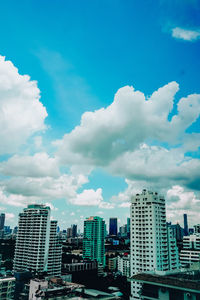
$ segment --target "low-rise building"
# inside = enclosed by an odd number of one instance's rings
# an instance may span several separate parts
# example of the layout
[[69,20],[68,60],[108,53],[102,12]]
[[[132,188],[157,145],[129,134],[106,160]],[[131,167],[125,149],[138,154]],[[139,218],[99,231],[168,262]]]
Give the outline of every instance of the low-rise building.
[[114,271],[117,270],[117,261],[118,261],[117,257],[108,257],[108,268],[110,271]]
[[194,271],[190,271],[175,273],[177,272],[171,273],[164,272],[167,274],[164,275],[152,273],[142,273],[132,276],[131,280],[138,282],[142,285],[140,292],[140,299],[143,300],[149,299],[154,300],[184,300],[188,299],[195,300],[200,300],[200,286],[199,282],[200,278],[200,270],[196,271],[192,270]]
[[121,256],[118,256],[117,259],[118,259],[117,264],[118,271],[120,271],[121,272],[123,276],[129,277],[130,275],[130,255],[125,255]]
[[0,279],[0,299],[3,300],[9,300],[14,299],[15,282],[16,279],[13,277],[3,277],[1,278]]
[[193,263],[198,262],[200,261],[200,234],[193,234],[195,235],[185,236],[184,235],[183,242],[183,248],[180,253],[180,262],[183,268],[184,267]]

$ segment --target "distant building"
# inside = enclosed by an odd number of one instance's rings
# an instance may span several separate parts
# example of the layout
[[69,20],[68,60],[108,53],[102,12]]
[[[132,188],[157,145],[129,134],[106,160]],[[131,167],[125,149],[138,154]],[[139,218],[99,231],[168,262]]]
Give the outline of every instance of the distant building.
[[188,236],[189,232],[188,229],[188,225],[187,214],[183,214],[184,224],[184,235],[187,236]]
[[128,216],[127,221],[127,236],[130,237],[130,219]]
[[194,233],[200,233],[200,224],[196,224],[198,225],[194,225]]
[[188,232],[189,230],[189,235],[193,235],[194,233],[194,228],[189,228]]
[[73,238],[77,237],[77,226],[78,225],[75,224],[71,225],[72,231],[72,236]]
[[109,235],[115,235],[116,237],[117,233],[117,218],[110,218],[109,221]]
[[72,263],[64,263],[63,266],[64,271],[67,273],[77,272],[91,270],[97,270],[97,261],[89,261],[73,262],[72,260]]
[[23,270],[27,270],[39,273],[47,272],[50,275],[60,275],[61,271],[61,260],[62,250],[60,242],[59,242],[56,234],[57,226],[57,221],[50,221],[50,207],[43,205],[39,205],[36,204],[32,205],[28,205],[19,216],[18,230],[16,242],[14,261],[14,270],[15,272]]
[[117,265],[118,271],[120,271],[121,272],[123,276],[130,277],[130,255],[125,255],[121,256],[118,256],[117,259]]
[[180,253],[180,262],[183,267],[190,265],[196,262],[200,262],[200,234],[193,234],[195,235],[185,236],[184,235],[183,242],[183,248]]
[[117,269],[117,257],[108,257],[108,269],[111,271],[116,271]]
[[122,226],[120,226],[119,231],[120,237],[126,237],[127,235],[127,224],[126,224]]
[[73,237],[72,236],[72,227],[68,227],[70,228],[67,228],[67,238]]
[[3,230],[4,229],[5,219],[5,213],[1,213],[0,216],[0,230]]
[[104,266],[105,266],[105,221],[101,218],[97,216],[93,216],[95,217],[90,217],[85,220],[84,223],[84,227],[83,248],[83,259],[98,260],[96,261]]
[[177,241],[178,243],[178,241],[182,241],[184,234],[184,229],[179,225],[181,224],[176,223],[178,224],[172,225],[170,223],[171,229],[172,227],[173,234]]

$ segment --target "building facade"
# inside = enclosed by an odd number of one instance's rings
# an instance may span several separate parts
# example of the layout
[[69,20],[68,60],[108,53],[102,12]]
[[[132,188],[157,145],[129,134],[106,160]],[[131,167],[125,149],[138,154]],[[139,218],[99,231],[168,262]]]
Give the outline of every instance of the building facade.
[[118,256],[117,259],[118,259],[117,261],[117,265],[118,271],[120,271],[121,272],[123,276],[130,277],[130,255],[125,255],[121,256]]
[[183,248],[180,253],[180,262],[182,267],[184,267],[188,265],[190,265],[196,262],[200,262],[200,234],[193,234],[195,235],[185,236],[184,235],[183,242]]
[[35,205],[28,205],[19,216],[18,230],[16,242],[14,261],[14,271],[27,270],[39,273],[47,272],[49,276],[50,275],[60,275],[61,271],[61,260],[62,250],[61,245],[58,240],[56,233],[57,225],[57,221],[50,221],[50,207],[43,205]]
[[[142,193],[132,197],[131,202],[131,275],[153,270],[166,271],[170,269],[169,256],[170,256],[168,244],[168,235],[166,222],[165,199],[156,192],[151,192],[143,189]],[[141,285],[138,283],[132,283],[131,292],[131,299],[140,299],[140,293]]]
[[179,253],[177,245],[177,242],[172,229],[170,225],[168,226],[167,227],[167,236],[168,254],[169,254],[168,258],[168,266],[169,270],[174,270],[179,269],[180,265],[179,257]]
[[15,278],[13,277],[2,277],[4,278],[0,278],[0,299],[3,300],[9,300],[14,299],[15,282]]
[[90,217],[85,220],[84,223],[84,227],[83,248],[83,259],[95,260],[99,263],[105,266],[105,231],[106,233],[105,226],[105,222],[102,218],[95,216],[94,217]]
[[109,221],[109,235],[115,235],[116,237],[117,233],[117,218],[110,218]]
[[0,215],[0,230],[3,230],[4,228],[5,219],[5,215],[6,214],[2,213]]
[[184,224],[184,234],[186,237],[189,233],[188,228],[188,223],[187,214],[183,214]]
[[200,233],[200,224],[196,224],[195,226],[194,224],[194,233],[198,233],[196,234]]

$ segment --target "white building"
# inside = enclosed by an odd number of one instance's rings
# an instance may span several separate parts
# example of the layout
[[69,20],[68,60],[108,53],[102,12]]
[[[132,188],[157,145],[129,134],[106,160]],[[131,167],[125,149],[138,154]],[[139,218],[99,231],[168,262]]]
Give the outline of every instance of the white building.
[[[153,270],[166,271],[170,269],[169,256],[172,253],[169,253],[168,240],[171,234],[167,232],[165,204],[165,199],[157,193],[143,190],[142,193],[132,197],[131,202],[131,276],[140,273]],[[131,290],[131,299],[140,299],[140,293],[141,285],[138,283],[132,283]],[[170,248],[173,248],[171,244]]]
[[117,265],[118,271],[120,271],[121,272],[123,276],[130,277],[130,255],[125,255],[127,256],[123,255],[125,256],[120,257],[122,256],[118,256],[117,259]]
[[183,242],[183,248],[180,253],[180,262],[183,267],[189,264],[189,265],[193,264],[191,263],[200,262],[200,234],[193,234],[195,235],[185,236],[184,235]]
[[61,258],[62,252],[61,245],[58,241],[56,233],[57,221],[50,221],[50,207],[42,205],[35,205],[28,205],[19,216],[18,232],[17,235],[14,260],[14,271],[25,270],[29,270],[34,271],[39,273],[46,272],[50,275],[61,275]]
[[[31,279],[30,283],[29,294],[29,298],[27,299],[32,300],[39,300],[43,298],[41,297],[38,297],[38,293],[37,292],[42,289],[48,289],[48,281],[46,280],[35,279]],[[41,295],[42,296],[42,292]]]

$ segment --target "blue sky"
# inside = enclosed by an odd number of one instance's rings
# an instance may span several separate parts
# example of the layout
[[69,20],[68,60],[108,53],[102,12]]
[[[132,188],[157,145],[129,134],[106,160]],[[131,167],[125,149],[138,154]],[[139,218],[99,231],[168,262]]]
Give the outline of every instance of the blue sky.
[[[155,189],[164,194],[167,200],[168,216],[173,222],[182,221],[182,212],[188,212],[192,224],[198,220],[200,178],[198,172],[200,164],[199,142],[200,122],[199,116],[200,72],[200,8],[199,1],[194,0],[188,1],[117,1],[43,1],[2,1],[0,13],[0,32],[1,36],[0,51],[2,57],[0,92],[0,115],[2,119],[0,136],[2,141],[0,172],[1,184],[0,198],[2,211],[7,212],[7,224],[14,226],[17,222],[17,215],[26,204],[34,201],[53,204],[53,216],[59,220],[61,229],[77,222],[81,228],[84,217],[98,213],[106,219],[117,216],[123,225],[129,213],[129,200],[132,194],[144,188]],[[20,75],[28,74],[31,78],[19,83]],[[37,81],[33,87],[32,81]]]

